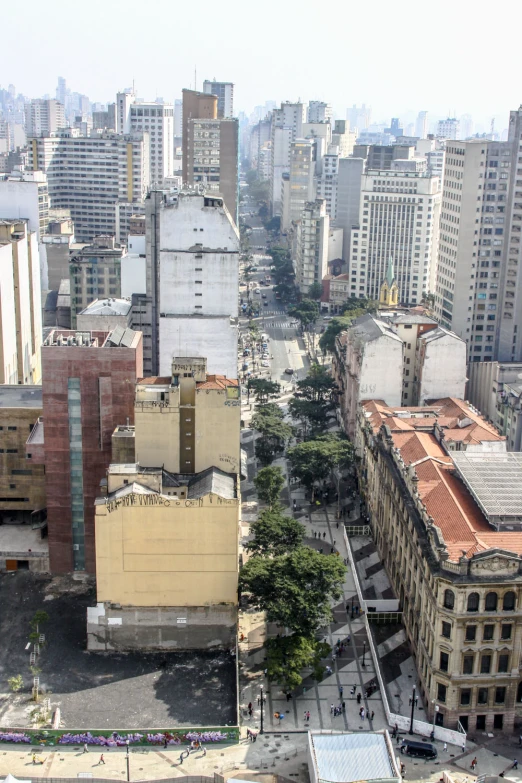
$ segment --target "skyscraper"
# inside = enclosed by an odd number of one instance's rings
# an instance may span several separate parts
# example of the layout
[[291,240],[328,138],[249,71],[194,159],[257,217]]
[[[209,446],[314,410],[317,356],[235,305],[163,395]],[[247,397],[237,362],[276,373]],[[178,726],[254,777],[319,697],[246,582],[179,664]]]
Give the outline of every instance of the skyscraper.
[[312,123],[331,122],[333,115],[331,104],[321,101],[310,101],[308,105],[307,120],[308,123]]
[[295,261],[296,283],[302,295],[309,291],[310,286],[314,284],[321,284],[324,276],[327,272],[328,260],[328,243],[330,219],[326,211],[326,203],[322,198],[306,203],[297,226]]
[[149,133],[150,165],[150,184],[154,187],[162,187],[165,179],[173,176],[174,172],[174,108],[172,104],[162,104],[154,102],[146,103],[133,103],[130,107],[130,132],[144,132]]
[[56,100],[33,99],[25,105],[25,128],[27,138],[34,137],[46,136],[66,126],[64,106]]
[[203,93],[215,95],[218,99],[217,106],[217,114],[218,118],[226,119],[234,117],[233,102],[234,84],[230,82],[218,82],[215,80],[205,80],[203,84]]
[[415,125],[415,136],[421,139],[425,139],[428,134],[428,111],[422,111],[418,113]]
[[284,102],[279,109],[274,109],[272,113],[271,136],[271,155],[270,198],[273,215],[280,215],[282,206],[281,199],[282,175],[289,172],[291,145],[296,139],[303,137],[303,126],[306,114],[306,106],[302,103],[296,103]]

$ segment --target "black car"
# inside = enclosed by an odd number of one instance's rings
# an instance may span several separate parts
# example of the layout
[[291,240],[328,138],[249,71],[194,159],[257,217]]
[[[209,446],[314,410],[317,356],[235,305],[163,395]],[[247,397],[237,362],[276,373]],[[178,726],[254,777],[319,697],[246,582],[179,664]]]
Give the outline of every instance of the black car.
[[429,759],[433,759],[437,758],[437,749],[430,743],[426,743],[408,740],[405,740],[400,748],[401,753],[411,756]]

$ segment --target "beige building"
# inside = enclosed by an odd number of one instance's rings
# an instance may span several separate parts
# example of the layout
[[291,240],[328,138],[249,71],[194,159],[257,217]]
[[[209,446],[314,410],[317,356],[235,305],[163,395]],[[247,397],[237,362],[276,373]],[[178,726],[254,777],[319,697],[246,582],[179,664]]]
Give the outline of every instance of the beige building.
[[116,243],[113,236],[96,236],[91,244],[84,246],[71,256],[69,268],[71,301],[71,318],[72,328],[77,329],[77,316],[94,301],[108,296],[115,298],[121,297],[121,264],[122,258],[126,253],[126,248]]
[[[520,670],[522,647],[522,506],[511,502],[507,525],[488,510],[488,498],[496,497],[495,510],[506,508],[506,491],[522,485],[522,470],[515,455],[505,453],[505,440],[467,404],[457,400],[440,400],[433,405],[411,410],[387,407],[375,400],[360,405],[357,424],[357,451],[360,458],[360,479],[370,518],[374,539],[403,614],[403,623],[415,659],[428,719],[452,729],[459,720],[465,731],[512,731],[522,718],[522,674]],[[473,462],[481,463],[480,482],[473,483]]]
[[88,645],[91,650],[150,647],[183,649],[232,646],[235,638],[238,576],[240,437],[240,402],[238,381],[206,373],[206,359],[174,358],[171,378],[144,378],[136,386],[135,427],[119,426],[113,434],[113,455],[135,461],[110,464],[106,495],[96,500],[96,545],[97,607],[88,610]]

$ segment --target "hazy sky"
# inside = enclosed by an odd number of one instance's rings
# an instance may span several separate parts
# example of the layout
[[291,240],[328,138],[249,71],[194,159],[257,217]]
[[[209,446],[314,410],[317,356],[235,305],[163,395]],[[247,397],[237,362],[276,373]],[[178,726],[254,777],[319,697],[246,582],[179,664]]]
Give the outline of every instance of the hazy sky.
[[167,101],[179,97],[182,87],[194,87],[194,65],[199,89],[205,77],[235,82],[236,109],[249,111],[266,100],[321,99],[331,101],[338,117],[344,117],[346,105],[364,102],[372,105],[374,121],[425,109],[436,115],[471,113],[476,121],[488,121],[494,114],[507,124],[508,111],[521,103],[519,38],[522,6],[515,2],[499,6],[501,18],[496,19],[493,6],[483,0],[440,0],[436,3],[386,0],[298,0],[236,0],[181,2],[177,0],[92,0],[78,3],[67,0],[26,0],[22,3],[2,3],[0,57],[0,86],[14,83],[18,91],[32,97],[55,92],[57,75],[63,75],[72,90],[87,94],[91,100],[106,102],[135,79],[138,95],[149,100],[162,95]]

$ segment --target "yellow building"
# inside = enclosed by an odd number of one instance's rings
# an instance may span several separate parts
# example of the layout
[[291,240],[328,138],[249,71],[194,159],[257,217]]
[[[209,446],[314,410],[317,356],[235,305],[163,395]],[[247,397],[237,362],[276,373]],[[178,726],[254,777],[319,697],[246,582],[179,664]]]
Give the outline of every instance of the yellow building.
[[382,307],[395,307],[398,305],[399,291],[394,272],[393,259],[390,257],[386,275],[380,289],[379,300],[379,305]]
[[135,462],[113,463],[108,470],[106,494],[96,500],[95,518],[97,606],[88,610],[88,649],[109,650],[150,647],[168,649],[228,647],[234,644],[237,616],[239,519],[240,419],[239,387],[237,380],[206,374],[206,359],[173,359],[172,378],[144,378],[136,384],[135,427],[118,427],[113,437],[113,454],[131,455],[133,433]]

